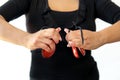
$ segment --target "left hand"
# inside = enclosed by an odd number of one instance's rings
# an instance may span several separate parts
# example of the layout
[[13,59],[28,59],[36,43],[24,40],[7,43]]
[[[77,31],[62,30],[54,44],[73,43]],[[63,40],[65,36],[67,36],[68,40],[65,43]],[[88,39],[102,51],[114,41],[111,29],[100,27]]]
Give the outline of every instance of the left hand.
[[63,30],[67,33],[66,38],[66,39],[68,43],[68,47],[74,46],[78,48],[82,48],[88,50],[92,50],[97,48],[103,45],[104,44],[103,41],[102,41],[100,36],[102,36],[98,33],[100,32],[96,32],[88,30],[83,30],[83,32],[84,44],[82,44],[81,33],[80,35],[80,30],[72,30],[68,31],[70,30],[68,29]]

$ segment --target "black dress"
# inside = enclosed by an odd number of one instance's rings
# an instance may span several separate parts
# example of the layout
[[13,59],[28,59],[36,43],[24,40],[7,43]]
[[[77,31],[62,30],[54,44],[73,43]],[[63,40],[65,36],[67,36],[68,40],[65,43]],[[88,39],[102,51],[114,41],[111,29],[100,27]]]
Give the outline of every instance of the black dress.
[[[76,25],[80,26],[84,29],[95,31],[95,20],[96,18],[100,18],[110,23],[114,23],[120,19],[120,8],[113,3],[109,0],[80,0],[80,5],[78,10],[73,11],[69,12],[65,12],[55,11],[51,10],[48,5],[47,0],[10,0],[4,5],[0,8],[0,14],[8,21],[10,21],[24,14],[26,15],[26,20],[27,28],[28,32],[33,33],[39,30],[44,27],[44,28],[48,28],[50,27],[54,28],[58,27],[58,26],[62,28],[62,30],[60,33],[60,34],[62,37],[63,41],[56,45],[56,50],[53,56],[52,57],[47,59],[42,57],[41,53],[41,49],[38,49],[31,51],[32,55],[32,60],[31,64],[30,77],[31,80],[99,80],[99,75],[96,63],[91,55],[91,51],[90,50],[86,50],[86,55],[84,56],[81,55],[79,59],[77,59],[73,56],[72,49],[67,47],[66,48],[67,43],[65,39],[65,33],[63,30],[65,27],[74,30],[76,28],[72,27],[73,23],[72,25],[73,20],[76,24]],[[111,11],[114,13],[109,13]]]

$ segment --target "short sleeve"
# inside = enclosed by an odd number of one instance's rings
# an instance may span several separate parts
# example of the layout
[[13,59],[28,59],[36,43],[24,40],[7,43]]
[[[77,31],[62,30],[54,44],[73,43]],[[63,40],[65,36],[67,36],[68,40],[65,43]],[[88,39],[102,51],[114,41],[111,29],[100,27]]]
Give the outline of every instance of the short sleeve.
[[9,1],[5,3],[5,4],[0,7],[0,15],[1,15],[7,20],[5,21],[10,21],[28,12],[30,4],[30,0],[9,0]]
[[96,0],[96,5],[95,3],[96,7],[97,17],[105,21],[113,24],[114,23],[119,20],[120,20],[120,7],[114,3],[110,0]]

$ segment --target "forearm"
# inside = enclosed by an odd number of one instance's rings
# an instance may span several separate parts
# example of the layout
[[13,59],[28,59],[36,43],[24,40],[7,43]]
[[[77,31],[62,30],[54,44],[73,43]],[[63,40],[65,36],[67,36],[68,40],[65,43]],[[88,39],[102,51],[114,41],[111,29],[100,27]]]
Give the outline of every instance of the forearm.
[[30,34],[28,33],[16,28],[8,23],[8,22],[5,21],[4,18],[3,19],[1,15],[0,17],[0,40],[2,40],[10,42],[18,45],[25,46],[25,43],[26,39],[25,41],[26,37],[25,39],[26,35]]
[[110,43],[120,41],[120,21],[119,21],[114,24],[112,26],[98,32],[101,34],[101,40],[105,43],[103,44]]

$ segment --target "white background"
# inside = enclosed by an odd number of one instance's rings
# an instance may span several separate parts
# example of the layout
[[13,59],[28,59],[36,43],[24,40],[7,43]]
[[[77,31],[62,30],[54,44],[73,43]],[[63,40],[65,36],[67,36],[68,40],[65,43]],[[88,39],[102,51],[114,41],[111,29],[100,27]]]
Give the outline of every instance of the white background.
[[[29,75],[31,59],[31,54],[28,49],[27,49],[23,47],[6,42],[2,41],[0,41],[0,80],[29,80]],[[97,62],[100,74],[100,80],[120,80],[120,42],[115,42],[117,43],[113,43],[105,45],[97,49],[92,51],[92,54]],[[11,22],[9,22],[18,28],[22,29],[22,30],[26,31],[25,26],[25,17],[23,16],[19,18]],[[97,31],[98,31],[107,27],[111,25],[109,24],[104,22],[98,19],[96,20],[97,24]],[[114,2],[120,6],[120,0],[113,0]],[[0,5],[1,5],[7,1],[8,0],[0,0]],[[120,35],[119,33],[118,35]]]

